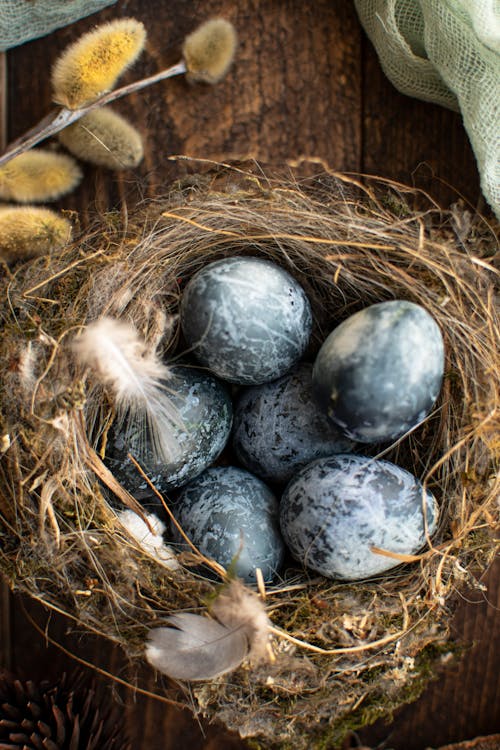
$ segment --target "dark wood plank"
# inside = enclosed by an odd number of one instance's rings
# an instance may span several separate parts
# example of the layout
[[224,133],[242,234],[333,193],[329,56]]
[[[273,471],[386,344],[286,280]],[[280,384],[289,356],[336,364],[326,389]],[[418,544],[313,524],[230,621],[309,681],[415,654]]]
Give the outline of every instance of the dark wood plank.
[[434,104],[426,103],[399,93],[385,77],[373,47],[367,37],[363,36],[363,139],[362,170],[369,174],[376,174],[411,184],[427,191],[437,202],[446,207],[462,196],[476,207],[480,198],[479,181],[475,158],[463,126],[461,115]]
[[[364,39],[351,4],[322,0],[308,5],[296,0],[243,0],[237,4],[225,0],[187,3],[177,0],[167,3],[121,0],[116,5],[46,38],[29,43],[8,53],[10,72],[8,134],[13,140],[50,109],[49,68],[60,50],[95,23],[122,15],[134,15],[145,23],[149,36],[146,53],[123,81],[146,75],[177,61],[184,35],[209,15],[223,15],[233,20],[240,34],[240,46],[235,66],[226,80],[216,87],[190,86],[182,79],[160,83],[115,105],[141,129],[147,143],[144,163],[137,172],[115,175],[87,167],[83,187],[60,202],[62,207],[78,209],[84,223],[91,212],[158,193],[171,179],[183,173],[185,166],[168,160],[174,153],[219,160],[250,155],[262,161],[276,164],[311,156],[338,170],[362,170],[419,184],[445,205],[456,198],[456,192],[445,184],[449,182],[474,204],[478,201],[478,180],[474,159],[458,115],[400,95],[384,77],[371,47]],[[495,629],[500,575],[497,568],[488,579],[490,604],[462,605],[456,620],[457,635],[481,642],[429,689],[418,703],[401,710],[393,726],[367,730],[366,741],[375,742],[388,736],[389,746],[411,750],[493,731],[498,694],[498,659],[490,656],[499,641]],[[178,747],[209,750],[241,747],[245,744],[217,728],[201,726],[186,714],[101,679],[103,686],[125,704],[125,718],[136,750],[157,750]],[[53,675],[73,669],[73,661],[45,641],[27,621],[16,599],[11,626],[4,599],[0,628],[0,666],[6,666],[8,657],[23,678]],[[69,634],[66,620],[51,616],[47,633],[87,660],[127,680],[134,676],[120,651],[81,633]],[[156,689],[153,672],[145,668],[140,684],[152,691]],[[29,610],[44,627],[47,613],[31,604]],[[7,640],[14,634],[12,651]]]
[[7,583],[2,577],[0,580],[0,666],[9,670],[12,669],[12,614],[11,593]]
[[149,33],[145,53],[124,78],[124,82],[151,74],[179,60],[183,37],[210,15],[224,16],[234,22],[239,34],[239,49],[233,70],[218,86],[190,85],[182,78],[162,82],[120,101],[113,105],[138,126],[146,141],[145,160],[138,171],[119,177],[87,169],[87,177],[81,189],[64,200],[64,207],[79,208],[116,203],[122,193],[130,202],[145,195],[156,194],[167,182],[184,171],[184,166],[169,161],[169,156],[180,154],[216,160],[250,156],[265,162],[276,163],[308,157],[322,158],[338,170],[359,170],[361,147],[361,80],[360,29],[353,9],[323,0],[307,6],[297,0],[276,3],[211,1],[204,3],[147,3],[129,0],[58,31],[46,39],[35,40],[9,52],[11,71],[9,119],[9,140],[13,140],[49,110],[51,94],[49,71],[54,60],[64,47],[97,22],[126,14],[143,21]]

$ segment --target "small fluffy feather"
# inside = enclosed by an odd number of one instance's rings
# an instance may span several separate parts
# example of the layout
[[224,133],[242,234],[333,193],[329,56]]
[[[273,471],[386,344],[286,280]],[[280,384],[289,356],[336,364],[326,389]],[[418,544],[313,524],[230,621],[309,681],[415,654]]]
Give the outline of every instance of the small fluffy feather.
[[8,263],[18,260],[46,254],[63,246],[71,240],[72,232],[72,227],[69,221],[52,210],[33,206],[19,207],[0,207],[0,259]]
[[28,341],[26,345],[21,347],[19,354],[19,362],[18,366],[19,380],[22,388],[25,393],[32,393],[36,383],[36,377],[35,373],[36,367],[36,344],[32,341]]
[[103,317],[89,325],[73,342],[73,348],[81,364],[89,366],[94,370],[103,385],[111,387],[114,393],[118,422],[125,425],[124,434],[142,434],[151,441],[151,447],[158,461],[171,461],[178,451],[178,444],[173,435],[173,426],[179,424],[178,414],[170,399],[164,383],[170,376],[169,368],[158,358],[155,352],[151,352],[132,324],[109,317]]
[[244,632],[249,644],[248,658],[253,661],[258,661],[266,657],[269,638],[269,627],[270,623],[263,602],[257,595],[238,580],[233,580],[223,589],[212,605],[211,612],[222,624],[231,629],[240,629]]
[[191,613],[179,613],[167,618],[165,622],[174,627],[161,627],[149,631],[146,649],[146,657],[149,663],[159,671],[173,679],[191,681],[209,680],[237,668],[245,658],[248,648],[247,638],[240,630],[232,631],[214,620]]
[[126,509],[118,513],[118,518],[120,522],[137,543],[145,552],[158,560],[165,566],[172,570],[179,569],[179,564],[173,551],[169,546],[165,545],[163,537],[165,530],[165,524],[153,513],[146,513],[145,516],[152,530],[151,532],[147,524],[132,510]]
[[22,203],[42,202],[55,200],[74,189],[79,183],[82,177],[82,172],[74,159],[68,155],[41,149],[32,149],[14,158],[0,168],[0,199],[10,200]]
[[143,157],[143,145],[141,135],[127,120],[107,106],[92,111],[59,133],[59,140],[71,153],[84,161],[100,166],[116,170],[120,170],[138,166]]
[[166,622],[174,627],[162,627],[149,631],[146,649],[146,659],[157,669],[173,679],[193,681],[211,679],[235,669],[247,658],[253,662],[265,659],[269,637],[269,621],[263,604],[257,596],[238,581],[233,581],[219,594],[212,607],[212,613],[217,617],[217,621],[198,615],[182,613],[167,618]]
[[142,51],[146,40],[146,32],[142,23],[133,18],[126,18],[112,21],[102,25],[84,35],[66,49],[56,61],[52,72],[53,100],[70,109],[77,109],[93,101],[102,94],[112,89],[120,75],[135,61]]
[[237,44],[237,34],[232,24],[223,18],[215,18],[202,24],[185,39],[183,47],[183,56],[186,66],[188,78],[193,81],[199,81],[214,84],[221,80],[226,74],[233,61]]

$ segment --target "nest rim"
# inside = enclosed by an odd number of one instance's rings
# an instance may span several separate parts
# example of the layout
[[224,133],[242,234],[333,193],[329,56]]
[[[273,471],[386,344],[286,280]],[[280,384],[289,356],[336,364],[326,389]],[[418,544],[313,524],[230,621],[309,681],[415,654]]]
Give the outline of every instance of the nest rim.
[[[423,482],[442,502],[454,485],[461,490],[440,514],[440,526],[426,550],[381,577],[344,586],[341,598],[337,582],[306,574],[261,589],[270,611],[277,655],[290,663],[288,682],[273,672],[271,682],[261,678],[260,694],[248,690],[252,672],[247,670],[233,688],[220,680],[195,690],[199,710],[231,727],[239,726],[228,705],[232,699],[255,710],[244,731],[267,742],[279,726],[280,742],[287,741],[305,723],[289,717],[319,711],[323,731],[338,732],[338,718],[329,725],[327,683],[367,662],[370,670],[404,639],[409,643],[398,659],[393,655],[386,672],[409,669],[397,678],[403,691],[413,662],[427,646],[449,648],[447,619],[457,581],[473,584],[496,550],[488,529],[494,527],[494,500],[500,484],[492,469],[498,459],[499,389],[494,376],[499,327],[494,298],[495,233],[483,218],[476,221],[464,210],[441,211],[423,194],[391,181],[340,174],[323,175],[314,185],[263,178],[262,173],[225,165],[173,187],[165,203],[155,202],[124,222],[115,212],[101,219],[100,226],[50,258],[37,258],[11,271],[5,285],[7,336],[18,343],[21,332],[43,358],[31,392],[19,397],[23,423],[21,431],[12,412],[1,415],[5,434],[11,435],[5,454],[22,451],[0,476],[9,504],[0,504],[0,540],[16,534],[19,544],[0,548],[0,565],[12,584],[73,617],[75,621],[124,646],[134,658],[140,655],[144,626],[136,601],[126,625],[106,632],[98,617],[62,591],[84,575],[74,561],[74,550],[84,550],[102,577],[105,594],[99,605],[116,613],[124,605],[124,574],[135,573],[151,625],[169,608],[150,592],[159,577],[158,563],[122,535],[127,550],[120,562],[124,569],[106,579],[97,548],[117,531],[113,513],[92,482],[72,512],[84,533],[76,545],[67,510],[70,467],[64,482],[38,471],[44,452],[38,444],[23,482],[31,491],[21,495],[12,485],[37,424],[41,435],[67,434],[80,446],[85,442],[84,401],[103,395],[65,356],[65,343],[85,322],[110,310],[133,319],[150,343],[173,356],[180,337],[175,326],[165,334],[165,320],[146,304],[147,298],[158,299],[174,317],[184,279],[207,262],[233,253],[275,258],[300,281],[314,300],[317,345],[327,325],[322,309],[332,283],[341,290],[334,298],[343,301],[339,322],[367,297],[375,302],[392,296],[397,285],[408,290],[407,300],[422,301],[432,288],[432,308],[443,331],[443,321],[457,320],[453,335],[445,330],[447,378],[438,406],[424,424],[407,436],[407,457],[416,454],[414,466],[424,470]],[[166,573],[178,605],[196,612],[213,594],[216,585],[192,573],[179,577]],[[58,596],[40,587],[45,565],[58,560],[63,571]],[[398,614],[383,612],[373,620],[377,591],[398,600]],[[270,697],[288,705],[275,725],[259,704]],[[68,302],[45,332],[43,314],[63,292]],[[15,345],[7,361],[14,361],[5,389],[24,376]],[[86,462],[105,479],[97,452],[86,443]],[[23,536],[29,528],[41,545],[29,559]],[[63,374],[76,380],[70,387],[54,388],[49,382]],[[450,366],[450,352],[460,343],[464,359]],[[358,712],[359,690],[341,716]],[[311,681],[309,670],[321,670],[324,659],[326,676]],[[402,450],[398,445],[381,453],[392,461]],[[454,399],[444,428],[442,415],[446,399]],[[64,451],[58,450],[50,468],[64,463]],[[340,622],[330,633],[324,622],[329,616]],[[322,263],[327,283],[317,283],[317,270]],[[360,270],[368,263],[371,272],[360,282]],[[169,284],[165,285],[161,264],[168,266]],[[316,694],[308,706],[301,694]],[[409,208],[413,197],[425,208]],[[99,541],[94,550],[88,539],[93,535]],[[108,283],[114,295],[103,294]],[[347,616],[353,600],[355,615]],[[336,638],[341,645],[325,647]],[[190,596],[180,590],[191,585]],[[93,496],[93,507],[83,509]],[[428,436],[434,427],[439,436]]]

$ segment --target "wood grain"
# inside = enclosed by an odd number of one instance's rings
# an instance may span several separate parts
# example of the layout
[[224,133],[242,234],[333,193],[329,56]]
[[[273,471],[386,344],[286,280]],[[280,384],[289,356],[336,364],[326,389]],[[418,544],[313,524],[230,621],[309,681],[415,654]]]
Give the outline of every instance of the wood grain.
[[363,130],[362,171],[371,174],[378,174],[398,180],[425,190],[442,205],[448,206],[462,197],[475,208],[484,204],[479,191],[479,182],[474,154],[464,131],[461,115],[437,105],[422,102],[399,93],[386,79],[380,66],[374,50],[368,39],[363,36]]
[[[189,167],[170,158],[178,153],[210,160],[250,157],[274,166],[308,157],[335,170],[365,171],[425,187],[437,201],[447,205],[461,194],[474,206],[480,199],[475,161],[458,114],[400,95],[384,77],[371,45],[364,36],[350,2],[321,0],[308,4],[294,0],[208,0],[204,2],[120,0],[114,6],[48,36],[8,52],[9,74],[7,130],[11,141],[44,116],[50,107],[50,68],[58,53],[70,42],[99,22],[120,16],[136,16],[149,30],[145,55],[123,78],[123,83],[150,74],[179,60],[183,37],[209,15],[225,16],[234,22],[241,38],[236,62],[228,77],[216,87],[190,85],[182,78],[158,84],[114,105],[141,130],[146,144],[144,164],[136,171],[115,175],[87,166],[82,187],[57,205],[78,211],[84,226],[94,212],[127,205],[157,194],[173,179],[183,175]],[[499,730],[498,619],[500,570],[498,565],[488,575],[488,602],[461,603],[454,622],[457,636],[477,643],[457,665],[443,671],[418,702],[401,710],[392,726],[379,725],[364,731],[361,739],[369,745],[385,740],[396,750],[416,750]],[[207,727],[189,715],[101,678],[106,693],[122,703],[134,750],[165,750],[188,747],[192,750],[235,750],[246,745],[218,727]],[[26,618],[18,596],[10,612],[10,598],[2,588],[0,623],[0,666],[11,666],[23,678],[54,677],[73,668],[73,661],[43,639]],[[125,680],[133,676],[120,650],[73,628],[65,619],[50,615],[40,606],[23,600],[23,605],[53,639],[81,657]],[[145,666],[139,685],[151,691],[157,690],[154,673]]]
[[[309,6],[294,0],[270,3],[246,1],[236,4],[212,0],[206,3],[145,3],[135,0],[121,2],[97,15],[51,34],[49,45],[46,39],[37,40],[9,52],[13,77],[9,89],[9,137],[11,141],[48,112],[51,95],[49,70],[58,53],[74,38],[102,20],[126,13],[143,21],[149,34],[145,53],[122,82],[149,75],[179,60],[183,37],[210,14],[222,15],[234,22],[239,34],[238,56],[231,73],[220,86],[191,85],[182,77],[162,82],[116,103],[114,107],[139,127],[146,141],[145,158],[140,170],[119,177],[99,174],[89,167],[82,188],[64,201],[64,207],[73,208],[96,205],[100,210],[126,196],[129,202],[158,193],[166,183],[185,171],[185,166],[168,160],[175,154],[215,160],[251,157],[270,164],[307,157],[321,158],[338,170],[359,170],[361,165],[361,31],[354,12],[345,5],[321,0]],[[342,44],[332,44],[332,37],[342,30]]]

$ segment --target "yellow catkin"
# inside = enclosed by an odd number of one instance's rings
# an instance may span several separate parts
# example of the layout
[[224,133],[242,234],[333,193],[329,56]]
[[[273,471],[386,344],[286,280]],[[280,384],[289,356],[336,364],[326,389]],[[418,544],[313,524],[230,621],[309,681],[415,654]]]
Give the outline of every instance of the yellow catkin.
[[208,21],[199,26],[196,30],[186,37],[183,47],[183,58],[185,62],[189,79],[213,84],[221,80],[227,72],[233,60],[237,43],[236,31],[231,23],[224,19],[216,18]]
[[114,20],[99,27],[83,36],[65,50],[55,63],[52,73],[53,99],[67,108],[77,109],[93,101],[99,96],[113,88],[119,76],[137,59],[145,44],[146,32],[142,23],[132,18]]
[[143,146],[141,136],[137,130],[124,118],[108,107],[104,107],[90,112],[75,123],[62,130],[59,134],[59,140],[70,152],[80,159],[94,164],[116,170],[120,170],[137,166],[143,158]]
[[82,172],[73,158],[68,155],[41,149],[33,149],[14,158],[0,168],[0,199],[22,203],[45,202],[55,200],[74,189],[79,183],[82,177]]
[[31,206],[5,206],[0,208],[0,259],[8,263],[18,260],[46,254],[65,245],[71,240],[72,228],[68,220],[50,209]]

